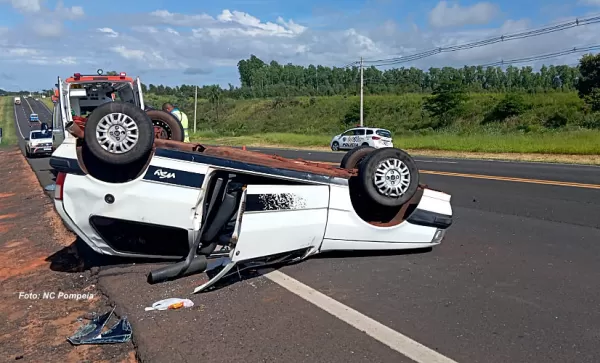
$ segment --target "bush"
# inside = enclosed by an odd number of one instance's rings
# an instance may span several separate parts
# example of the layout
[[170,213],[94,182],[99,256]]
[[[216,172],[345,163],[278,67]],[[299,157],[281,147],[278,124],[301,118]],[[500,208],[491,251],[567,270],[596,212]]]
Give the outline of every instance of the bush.
[[483,121],[483,123],[487,123],[497,121],[504,121],[508,118],[522,115],[529,107],[526,103],[522,95],[514,93],[509,93],[500,101],[496,105],[486,116]]
[[543,122],[544,127],[553,129],[557,129],[566,126],[568,122],[568,118],[563,113],[559,112],[556,112],[548,118]]

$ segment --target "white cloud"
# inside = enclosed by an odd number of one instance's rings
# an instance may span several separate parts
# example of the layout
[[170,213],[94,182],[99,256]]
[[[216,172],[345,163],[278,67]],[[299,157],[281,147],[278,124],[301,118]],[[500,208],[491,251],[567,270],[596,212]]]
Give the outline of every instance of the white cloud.
[[[404,56],[438,47],[462,44],[504,34],[514,33],[533,26],[528,19],[509,20],[497,28],[483,27],[479,29],[473,26],[466,30],[423,29],[411,24],[401,26],[390,19],[370,28],[364,25],[343,26],[340,22],[336,30],[317,30],[296,22],[292,19],[275,18],[265,20],[243,12],[225,9],[215,16],[204,14],[182,14],[161,10],[143,14],[127,14],[126,18],[119,18],[120,14],[110,14],[105,18],[90,18],[86,19],[87,30],[70,31],[62,23],[69,17],[55,18],[39,18],[35,27],[0,29],[0,66],[8,73],[26,64],[42,65],[49,84],[58,75],[70,74],[75,71],[92,72],[97,69],[125,71],[132,75],[143,73],[146,82],[157,83],[238,83],[236,62],[253,54],[268,62],[274,59],[280,63],[319,64],[330,66],[342,66],[363,57],[367,60]],[[582,26],[559,32],[451,53],[443,53],[401,66],[429,67],[475,65],[553,52],[578,46],[595,44],[600,24]],[[546,60],[545,63],[574,63],[580,55],[576,54],[559,59]],[[473,23],[474,15],[464,16],[462,21]],[[39,77],[31,82],[43,82]],[[71,9],[68,14],[79,14]],[[465,14],[469,13],[468,8],[463,8]],[[448,4],[445,9],[453,9]]]
[[110,28],[106,27],[102,28],[98,28],[97,30],[98,32],[106,34],[106,36],[114,38],[119,36],[119,33]]
[[497,5],[487,2],[480,2],[470,6],[461,7],[458,3],[454,3],[450,7],[448,1],[442,0],[433,8],[429,14],[429,23],[436,28],[449,27],[468,25],[476,25],[487,24],[499,13],[499,9]]
[[10,3],[13,8],[19,11],[29,13],[33,13],[41,11],[44,0],[0,0],[0,3]]

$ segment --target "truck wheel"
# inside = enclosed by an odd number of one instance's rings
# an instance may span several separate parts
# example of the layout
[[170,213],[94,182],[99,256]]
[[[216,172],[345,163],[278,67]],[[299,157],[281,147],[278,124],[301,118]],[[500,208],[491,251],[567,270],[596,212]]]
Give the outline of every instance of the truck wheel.
[[357,167],[361,161],[365,159],[367,155],[368,155],[376,149],[368,145],[364,145],[355,148],[347,152],[344,156],[340,164],[340,167],[346,169],[352,169]]
[[418,189],[419,181],[419,174],[417,166],[415,162],[409,154],[402,150],[394,148],[382,148],[371,152],[359,165],[359,170],[358,179],[361,191],[366,197],[381,206],[394,207],[400,206],[408,202],[414,195]]
[[163,139],[167,139],[177,141],[184,141],[184,132],[183,127],[179,121],[172,115],[164,111],[160,110],[147,110],[146,113],[152,121],[154,128],[155,138]]
[[152,121],[145,112],[135,105],[122,102],[110,102],[97,107],[88,117],[84,131],[84,142],[92,154],[101,161],[114,165],[122,165],[131,163],[146,156],[152,148],[154,140],[154,131]]

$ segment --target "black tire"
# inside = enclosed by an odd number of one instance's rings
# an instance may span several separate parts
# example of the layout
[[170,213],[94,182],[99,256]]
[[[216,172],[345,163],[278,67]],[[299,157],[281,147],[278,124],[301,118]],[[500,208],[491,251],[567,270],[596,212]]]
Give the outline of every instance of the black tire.
[[363,160],[371,153],[376,149],[368,145],[362,145],[351,150],[346,153],[343,158],[340,164],[340,167],[346,169],[352,169],[357,167],[362,160]]
[[336,140],[335,142],[333,142],[331,147],[332,151],[339,151],[339,144]]
[[[172,115],[167,112],[160,110],[147,110],[146,113],[152,121],[154,127],[159,127],[163,129],[162,135],[159,139],[167,139],[177,141],[184,141],[184,131],[183,127],[179,121]],[[160,135],[155,135],[155,137]]]
[[[359,164],[358,183],[362,194],[370,200],[379,205],[387,207],[395,207],[400,206],[408,202],[414,195],[417,191],[419,183],[419,173],[416,163],[410,155],[402,150],[394,148],[382,148],[372,152]],[[404,190],[399,192],[394,195],[389,195],[380,190],[375,184],[375,178],[378,168],[386,166],[382,164],[389,159],[400,162],[400,170],[391,166],[384,177],[392,177],[393,186],[397,186],[402,178],[402,174],[407,175],[409,179],[408,187]],[[391,171],[392,175],[388,175]]]
[[[151,120],[145,112],[138,107],[132,104],[121,102],[109,102],[98,107],[92,112],[88,118],[84,132],[84,142],[92,154],[101,161],[113,165],[124,165],[132,163],[146,156],[153,146],[154,140],[154,128]],[[130,124],[138,129],[130,133],[137,136],[137,141],[133,142],[129,149],[120,153],[115,153],[104,148],[101,141],[97,139],[96,132],[97,128],[100,123],[104,123],[103,118],[112,114],[118,114],[125,115],[129,120]],[[125,135],[125,130],[123,126],[118,124],[114,124],[109,128],[107,133],[116,126],[116,131],[122,133],[119,137]]]

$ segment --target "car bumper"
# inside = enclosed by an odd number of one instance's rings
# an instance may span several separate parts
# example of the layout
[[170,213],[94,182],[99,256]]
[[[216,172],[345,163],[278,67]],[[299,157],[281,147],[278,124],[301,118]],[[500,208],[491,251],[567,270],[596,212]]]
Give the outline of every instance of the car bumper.
[[29,149],[29,153],[34,155],[47,154],[52,154],[54,150],[54,147],[32,147]]

